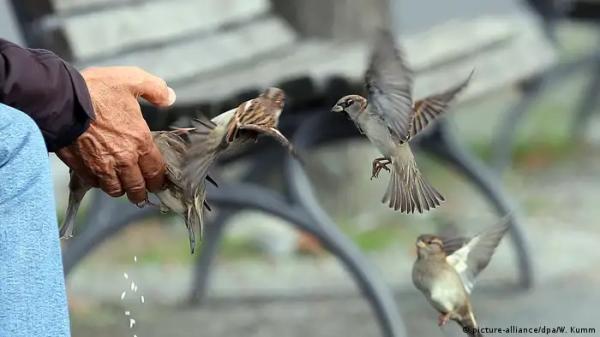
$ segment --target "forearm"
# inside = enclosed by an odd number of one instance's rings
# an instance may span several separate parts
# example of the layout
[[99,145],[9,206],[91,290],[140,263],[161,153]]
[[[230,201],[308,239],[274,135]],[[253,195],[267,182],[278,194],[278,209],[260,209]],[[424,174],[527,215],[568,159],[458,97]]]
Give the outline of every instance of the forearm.
[[90,118],[94,118],[93,109],[88,91],[85,83],[79,72],[50,51],[35,49],[26,49],[4,40],[0,39],[0,102],[18,109],[28,114],[36,123],[41,130],[47,147],[49,151],[54,151],[71,143],[89,127]]

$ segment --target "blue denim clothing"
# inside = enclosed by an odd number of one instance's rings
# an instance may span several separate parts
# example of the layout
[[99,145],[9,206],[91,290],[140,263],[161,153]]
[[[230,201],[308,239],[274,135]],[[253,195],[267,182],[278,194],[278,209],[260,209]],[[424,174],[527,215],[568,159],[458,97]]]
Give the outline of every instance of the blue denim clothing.
[[54,199],[48,154],[40,131],[32,119],[24,113],[4,105],[0,104],[0,337],[65,337],[70,336],[68,313]]

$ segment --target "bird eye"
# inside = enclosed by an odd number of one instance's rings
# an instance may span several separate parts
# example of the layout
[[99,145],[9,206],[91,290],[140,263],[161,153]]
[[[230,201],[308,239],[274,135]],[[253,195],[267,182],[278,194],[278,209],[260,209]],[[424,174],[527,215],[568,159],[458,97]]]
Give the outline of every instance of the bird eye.
[[349,99],[346,101],[346,105],[347,107],[353,104],[355,102],[351,99]]

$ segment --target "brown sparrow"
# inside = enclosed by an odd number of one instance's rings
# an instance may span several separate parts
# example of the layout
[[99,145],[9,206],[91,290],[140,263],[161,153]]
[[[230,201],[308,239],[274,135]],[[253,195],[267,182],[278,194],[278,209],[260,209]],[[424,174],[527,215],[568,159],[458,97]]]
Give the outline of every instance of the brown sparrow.
[[[206,193],[204,179],[189,196],[184,196],[183,189],[185,180],[183,176],[183,158],[188,146],[182,136],[188,131],[178,129],[173,131],[164,131],[152,132],[153,140],[160,152],[166,164],[166,182],[165,189],[155,193],[161,203],[160,208],[161,212],[172,211],[184,217],[189,236],[191,253],[193,254],[196,246],[195,233],[195,228],[202,228],[204,208],[211,209],[205,200]],[[65,219],[60,230],[60,238],[71,238],[79,205],[86,193],[91,187],[83,182],[77,175],[71,172],[69,187],[69,199]],[[206,176],[205,180],[217,185],[211,177]],[[144,205],[139,203],[139,207]]]
[[[277,129],[279,120],[285,101],[285,94],[281,89],[272,87],[267,89],[256,98],[245,102],[232,111],[222,114],[222,118],[217,117],[211,121],[200,119],[194,121],[194,126],[188,134],[191,146],[186,154],[186,163],[183,175],[189,178],[188,185],[188,190],[192,191],[196,189],[197,182],[201,182],[207,175],[210,167],[222,153],[236,149],[243,145],[246,141],[252,139],[256,140],[258,136],[262,134],[272,137],[282,144],[294,157],[299,158],[294,148],[287,138]],[[201,130],[198,125],[202,125],[206,128]]]
[[441,326],[452,320],[456,321],[469,336],[482,336],[477,329],[477,325],[469,297],[477,276],[488,264],[498,244],[509,227],[510,215],[507,215],[496,225],[469,239],[462,238],[446,239],[433,235],[426,234],[419,236],[416,242],[417,252],[417,259],[413,267],[412,276],[414,285],[423,293],[434,308],[440,312],[438,323]]
[[[441,93],[430,96],[412,103],[412,72],[404,62],[403,54],[395,45],[394,39],[390,33],[382,32],[379,36],[370,60],[370,64],[366,74],[366,88],[368,92],[368,99],[357,95],[350,95],[341,98],[331,110],[335,112],[346,112],[360,130],[378,149],[384,156],[373,160],[371,178],[377,178],[382,168],[391,172],[391,178],[382,201],[395,210],[399,210],[404,213],[412,213],[416,210],[420,213],[438,207],[444,200],[443,196],[422,177],[410,148],[409,141],[430,123],[447,110],[448,106],[457,94],[467,86],[471,76],[459,84]],[[392,168],[387,167],[391,164]]]

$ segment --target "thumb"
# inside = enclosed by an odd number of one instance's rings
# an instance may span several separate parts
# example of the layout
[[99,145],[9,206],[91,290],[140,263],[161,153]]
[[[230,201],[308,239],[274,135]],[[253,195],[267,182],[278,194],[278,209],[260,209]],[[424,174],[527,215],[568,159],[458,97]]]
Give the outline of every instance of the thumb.
[[173,89],[169,87],[163,79],[140,69],[136,69],[137,74],[140,79],[132,88],[135,92],[135,94],[142,97],[156,106],[163,107],[171,106],[176,101],[176,95]]

